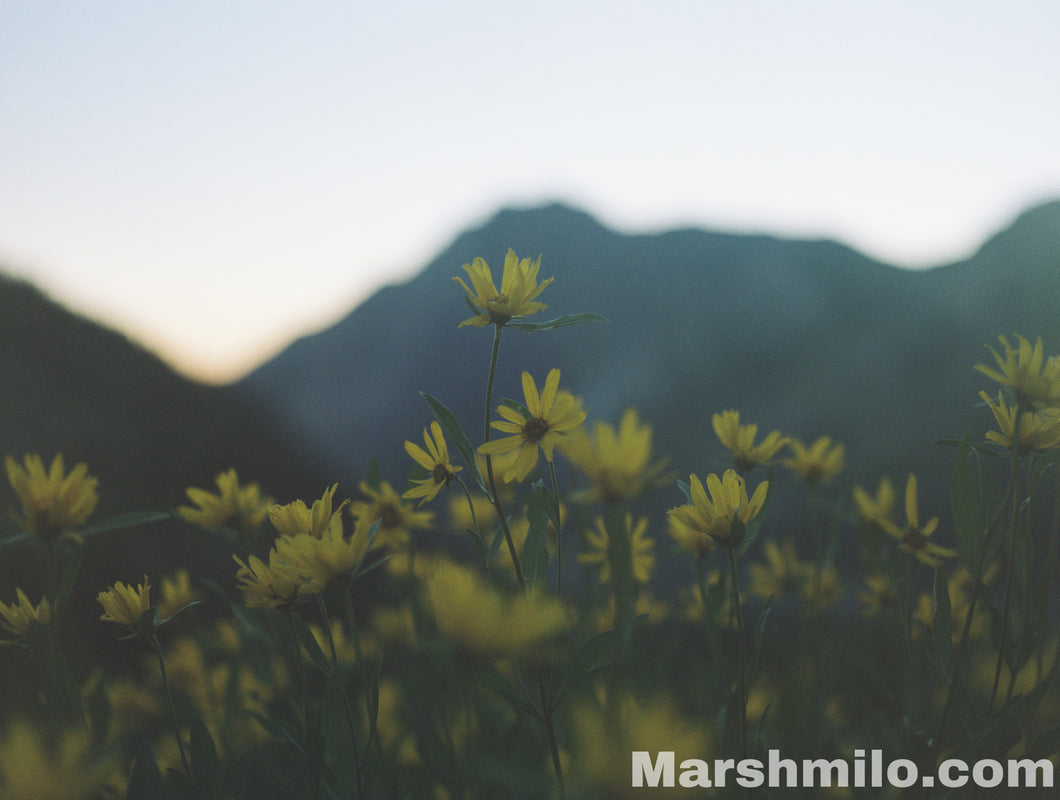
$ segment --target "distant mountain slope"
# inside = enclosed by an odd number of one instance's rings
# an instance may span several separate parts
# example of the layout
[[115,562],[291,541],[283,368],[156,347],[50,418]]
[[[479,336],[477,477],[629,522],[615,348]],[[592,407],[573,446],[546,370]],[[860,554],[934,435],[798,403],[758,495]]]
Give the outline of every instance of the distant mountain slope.
[[[590,418],[615,421],[626,406],[635,406],[655,425],[657,446],[681,475],[720,468],[724,457],[711,429],[711,414],[727,408],[739,408],[744,419],[809,440],[826,433],[847,444],[850,467],[834,491],[842,497],[854,481],[873,485],[883,473],[901,481],[909,470],[921,473],[924,498],[943,505],[952,453],[930,443],[972,429],[981,435],[993,421],[975,396],[988,383],[972,369],[1000,333],[1041,334],[1054,353],[1060,346],[1060,269],[1060,202],[1028,211],[966,262],[917,273],[878,263],[838,243],[682,230],[630,236],[608,230],[585,213],[559,205],[500,213],[480,228],[462,234],[412,281],[383,289],[330,329],[296,342],[241,383],[276,415],[277,423],[318,448],[341,474],[359,475],[372,456],[378,457],[385,477],[401,484],[410,466],[401,442],[416,437],[431,417],[418,392],[427,390],[451,406],[471,435],[480,435],[490,333],[456,326],[469,315],[454,277],[476,256],[486,257],[497,278],[508,246],[521,255],[543,254],[540,278],[556,276],[542,297],[552,315],[593,310],[611,321],[539,334],[504,333],[497,396],[519,396],[518,373],[526,368],[540,380],[553,365],[563,370],[563,384],[584,398]],[[676,489],[659,506],[680,502]]]
[[[266,417],[234,387],[212,388],[185,380],[156,358],[117,333],[68,312],[29,285],[0,276],[0,455],[36,452],[49,462],[55,452],[62,452],[69,468],[83,460],[99,479],[100,504],[97,517],[134,510],[171,508],[184,501],[183,490],[188,485],[211,486],[214,474],[233,465],[246,480],[256,480],[272,491],[319,493],[326,479],[310,450],[293,445],[288,433],[275,430]],[[6,506],[13,496],[8,490],[2,503]]]

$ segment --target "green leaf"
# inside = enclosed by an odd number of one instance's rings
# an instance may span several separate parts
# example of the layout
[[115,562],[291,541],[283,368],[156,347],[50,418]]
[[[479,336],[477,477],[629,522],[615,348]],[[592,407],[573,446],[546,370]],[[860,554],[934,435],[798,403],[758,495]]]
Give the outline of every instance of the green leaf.
[[176,515],[169,511],[160,512],[154,511],[146,512],[131,512],[100,522],[77,531],[78,535],[84,538],[104,533],[156,522],[177,519]]
[[932,623],[933,638],[936,658],[944,676],[948,678],[952,672],[953,662],[952,640],[953,626],[952,613],[948,587],[948,581],[943,567],[936,567],[934,581],[934,589],[935,605]]
[[970,575],[981,577],[983,540],[981,523],[976,503],[975,482],[971,449],[971,433],[966,433],[958,445],[951,487],[951,502],[958,555]]
[[300,614],[295,613],[291,615],[294,622],[294,626],[299,642],[315,665],[326,675],[330,675],[333,666],[321,648],[316,638]]
[[1037,759],[1050,757],[1060,752],[1060,722],[1032,736],[1024,752],[1026,757]]
[[1044,558],[1038,571],[1029,604],[1027,630],[1033,634],[1035,639],[1040,639],[1041,635],[1049,617],[1050,601],[1053,596],[1053,587],[1057,576],[1060,572],[1060,545],[1054,536],[1051,540]]
[[574,654],[572,665],[579,672],[590,673],[612,664],[617,656],[618,646],[618,632],[613,628],[594,635],[577,648]]
[[376,730],[379,708],[379,686],[384,655],[380,655],[375,661],[369,674],[367,700],[367,707],[370,730],[374,732]]
[[0,547],[2,547],[33,539],[36,535],[35,533],[28,531],[24,531],[7,537],[0,538]]
[[608,536],[608,542],[606,555],[611,575],[611,585],[615,600],[615,628],[618,633],[618,659],[624,662],[630,651],[632,640],[636,589],[633,577],[633,567],[630,534],[624,509],[616,506],[609,506],[605,516],[605,524]]
[[981,732],[956,751],[954,755],[967,761],[987,757],[996,758],[998,753],[1005,753],[1018,742],[1022,734],[1022,726],[1034,711],[1038,703],[1050,684],[1048,678],[1028,693],[1018,697],[993,718]]
[[456,418],[448,408],[440,401],[429,394],[421,392],[421,396],[425,399],[448,439],[452,442],[462,457],[468,469],[475,478],[477,484],[482,491],[489,495],[489,490],[478,468],[475,457],[475,451]]
[[381,478],[378,457],[372,456],[369,461],[366,472],[365,483],[374,491],[379,491],[381,484]]
[[536,323],[513,319],[505,326],[526,331],[541,331],[590,322],[608,322],[607,317],[591,312],[566,315],[544,322]]
[[333,765],[337,771],[336,776],[349,789],[356,785],[356,772],[358,768],[356,745],[351,735],[351,730],[354,720],[347,719],[347,714],[353,712],[346,692],[351,670],[349,663],[340,663],[330,675],[324,688],[321,705],[320,743],[322,759],[319,771],[323,772],[325,763]]
[[515,688],[509,680],[496,667],[488,666],[477,670],[471,677],[472,682],[495,693],[521,712],[533,717],[537,717],[537,712]]
[[[613,628],[593,635],[579,646],[574,653],[571,664],[574,670],[583,673],[591,673],[608,666],[614,662],[618,654],[619,639],[617,630]],[[645,613],[636,616],[633,620],[634,629],[648,620],[649,615]]]
[[755,627],[752,650],[748,660],[747,685],[749,690],[754,684],[763,647],[766,623],[773,604],[773,598],[770,598],[760,612]]
[[1042,478],[1049,469],[1060,465],[1060,449],[1054,449],[1042,454],[1035,462],[1030,474],[1028,482],[1028,494],[1033,495],[1036,491]]
[[56,594],[54,609],[54,615],[56,619],[62,620],[65,614],[65,610],[82,563],[83,555],[83,547],[78,543],[74,548],[68,560],[64,566]]
[[191,721],[191,737],[190,742],[192,779],[200,800],[212,800],[221,796],[223,792],[223,769],[215,745],[207,728],[201,719],[196,718]]
[[132,767],[126,790],[125,800],[157,800],[166,796],[162,780],[151,745],[147,742],[143,742],[137,752]]
[[523,548],[522,557],[522,568],[527,585],[538,585],[544,581],[549,561],[547,546],[548,527],[551,515],[549,509],[552,502],[551,493],[541,485],[535,485],[528,500],[527,507],[527,516],[529,523],[529,528]]

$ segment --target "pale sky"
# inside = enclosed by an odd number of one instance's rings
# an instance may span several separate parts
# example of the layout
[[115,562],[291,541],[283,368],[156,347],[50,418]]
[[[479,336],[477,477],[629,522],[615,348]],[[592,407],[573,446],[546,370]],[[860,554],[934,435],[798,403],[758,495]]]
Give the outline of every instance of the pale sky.
[[1030,205],[1060,196],[1060,5],[1055,0],[872,2],[840,1],[546,2],[356,2],[0,0],[0,264],[77,310],[125,331],[189,375],[216,382],[238,377],[295,337],[333,323],[382,284],[408,278],[462,230],[481,223],[500,207],[564,200],[622,230],[643,231],[690,224],[715,229],[837,238],[879,259],[920,268],[968,256],[988,236]]

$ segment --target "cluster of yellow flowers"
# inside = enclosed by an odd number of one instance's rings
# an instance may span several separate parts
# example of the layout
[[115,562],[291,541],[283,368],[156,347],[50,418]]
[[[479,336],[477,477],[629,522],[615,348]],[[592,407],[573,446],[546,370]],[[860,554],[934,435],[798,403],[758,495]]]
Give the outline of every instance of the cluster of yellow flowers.
[[999,392],[997,402],[984,391],[979,394],[995,416],[999,430],[986,432],[988,439],[1009,449],[1018,455],[1060,447],[1060,356],[1052,356],[1045,360],[1042,340],[1039,336],[1033,346],[1025,337],[1017,336],[1017,345],[1013,346],[1005,336],[1000,336],[1004,357],[989,347],[997,365],[997,369],[981,364],[976,365],[976,369],[1011,392],[1010,402],[1006,402],[1004,392]]
[[[233,760],[252,743],[280,735],[323,760],[342,748],[327,736],[341,730],[354,757],[341,769],[328,766],[332,795],[366,796],[364,762],[377,755],[411,771],[424,771],[491,735],[483,709],[490,708],[513,736],[521,713],[541,726],[548,752],[528,768],[551,776],[561,798],[568,787],[597,797],[626,795],[630,750],[707,752],[738,740],[742,756],[749,753],[748,721],[753,713],[763,722],[780,683],[755,682],[766,613],[778,596],[796,597],[819,623],[843,593],[831,537],[848,518],[845,511],[811,525],[818,550],[809,560],[791,538],[763,538],[760,559],[739,573],[736,556],[746,554],[765,515],[778,466],[790,471],[812,500],[846,468],[846,448],[826,435],[807,443],[774,429],[764,437],[733,408],[714,414],[711,425],[732,466],[678,484],[688,501],[665,514],[669,539],[691,564],[696,582],[663,604],[649,591],[659,558],[648,518],[633,513],[637,501],[672,480],[665,460],[654,458],[652,427],[627,408],[616,425],[597,420],[590,429],[582,400],[562,385],[560,369],[550,368],[542,382],[521,372],[522,401],[491,401],[501,332],[508,328],[535,330],[586,320],[585,314],[534,325],[526,318],[547,308],[538,298],[554,279],[538,282],[541,259],[520,258],[508,250],[499,289],[485,260],[476,257],[457,280],[474,315],[459,326],[495,327],[482,440],[473,445],[448,409],[428,399],[436,418],[422,429],[422,442],[403,442],[413,466],[404,492],[375,477],[358,483],[360,498],[337,500],[338,483],[313,500],[280,504],[231,469],[215,476],[216,491],[191,487],[179,517],[236,542],[234,583],[244,607],[202,636],[183,634],[163,646],[159,634],[174,617],[199,601],[188,569],[130,584],[119,581],[97,594],[102,617],[154,646],[159,668],[149,690],[132,680],[94,676],[95,694],[109,711],[105,758],[78,722],[46,742],[36,728],[18,720],[0,740],[0,796],[49,796],[62,779],[73,796],[89,795],[109,781],[115,793],[125,792],[124,778],[113,778],[121,738],[164,718],[160,688],[174,729],[169,745],[158,743],[158,759],[198,780],[187,759],[185,740],[202,756],[201,729]],[[954,570],[944,567],[959,551],[934,543],[940,517],[921,520],[916,475],[907,476],[902,510],[891,478],[883,477],[874,493],[853,487],[853,511],[881,552],[859,596],[866,615],[905,615],[908,642],[961,645],[969,635],[985,643],[992,615],[976,602],[998,568]],[[1060,357],[1045,358],[1041,341],[1002,338],[995,365],[975,368],[1002,386],[996,398],[981,392],[999,427],[984,437],[1018,459],[1060,446]],[[91,537],[77,534],[97,506],[97,481],[82,462],[67,474],[60,454],[47,469],[38,454],[4,462],[19,503],[16,524],[45,543],[53,561]],[[717,661],[708,665],[720,709],[690,716],[667,694],[631,691],[634,629],[659,623],[675,607],[674,620],[697,625]],[[54,631],[66,600],[56,566],[37,604],[18,586],[12,604],[0,602],[0,628],[18,643]],[[449,548],[423,547],[415,532],[434,528],[435,513],[422,508],[453,488],[449,511],[454,530],[469,532],[479,562],[464,563]],[[393,654],[395,664],[423,663],[442,683],[461,675],[494,691],[507,705],[472,704],[469,693],[426,690],[418,678],[405,696],[399,668],[383,673]],[[573,604],[562,553],[572,525],[580,533],[576,562],[587,602]],[[380,565],[380,605],[365,612],[353,606],[354,581]],[[434,751],[421,747],[431,726],[412,716],[441,713],[430,705],[442,696],[454,709]],[[762,612],[755,637],[743,627],[744,583]],[[911,574],[920,565],[938,570],[932,593],[917,593]],[[580,489],[561,496],[555,462],[567,461]],[[728,571],[703,569],[715,550],[726,554]],[[328,604],[341,598],[345,618],[331,620]],[[461,783],[429,785],[438,797]],[[247,654],[274,636],[272,652]],[[840,709],[822,701],[822,712],[840,718]],[[548,478],[530,484],[544,461]],[[285,704],[282,722],[270,720],[274,709]],[[318,666],[317,684],[305,673]]]

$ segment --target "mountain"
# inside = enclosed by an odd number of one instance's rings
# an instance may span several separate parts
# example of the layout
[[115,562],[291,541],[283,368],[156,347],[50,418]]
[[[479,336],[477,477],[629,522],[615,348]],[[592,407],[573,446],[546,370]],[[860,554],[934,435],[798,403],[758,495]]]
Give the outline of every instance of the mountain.
[[[487,258],[497,279],[509,246],[521,256],[543,256],[539,278],[556,277],[540,298],[550,306],[541,319],[585,310],[604,314],[610,321],[535,334],[504,332],[496,397],[520,397],[519,373],[528,369],[540,382],[550,367],[562,369],[562,384],[583,398],[590,418],[616,422],[623,409],[634,405],[655,428],[656,452],[668,455],[678,476],[721,469],[726,459],[712,432],[711,414],[732,407],[766,432],[775,428],[808,441],[825,434],[845,443],[849,468],[826,492],[845,501],[854,482],[873,487],[887,473],[901,486],[910,470],[920,477],[922,506],[945,516],[952,450],[931,443],[970,431],[980,437],[994,422],[976,395],[989,382],[973,369],[1001,333],[1043,337],[1051,353],[1060,345],[1056,299],[1060,297],[1060,206],[1060,201],[1029,210],[967,260],[917,272],[879,263],[837,242],[730,234],[691,229],[632,235],[609,230],[586,213],[561,205],[502,211],[479,228],[461,234],[412,281],[384,288],[331,328],[295,342],[239,384],[275,415],[275,425],[314,445],[347,486],[377,457],[383,477],[401,486],[411,463],[401,447],[404,439],[418,440],[431,415],[419,392],[426,391],[448,404],[473,440],[480,436],[491,336],[489,330],[456,327],[470,315],[454,278],[476,256]],[[791,481],[778,481],[778,510],[798,501]],[[675,488],[654,501],[656,512],[684,501]],[[783,529],[795,525],[782,512],[772,524]]]
[[[25,453],[38,453],[49,465],[54,454],[61,452],[68,470],[83,460],[98,479],[99,504],[91,523],[129,512],[170,510],[187,501],[183,491],[189,486],[212,488],[215,474],[234,466],[243,481],[256,481],[279,500],[319,496],[329,477],[313,452],[274,427],[265,413],[237,387],[211,387],[185,380],[157,358],[118,333],[69,312],[26,283],[0,276],[0,457],[10,455],[20,461]],[[89,597],[115,580],[138,580],[145,570],[153,575],[182,566],[205,568],[206,554],[217,546],[193,527],[175,519],[108,535],[109,545],[89,548],[83,583]],[[17,558],[9,548],[0,566],[1,600],[13,601],[15,581],[32,594],[41,575],[40,552],[32,547],[20,549]],[[8,511],[18,503],[5,478],[0,497],[0,535],[15,532]],[[231,571],[230,547],[215,560],[226,574]]]

